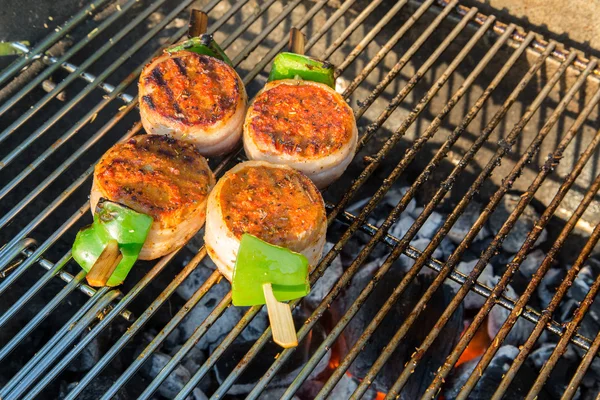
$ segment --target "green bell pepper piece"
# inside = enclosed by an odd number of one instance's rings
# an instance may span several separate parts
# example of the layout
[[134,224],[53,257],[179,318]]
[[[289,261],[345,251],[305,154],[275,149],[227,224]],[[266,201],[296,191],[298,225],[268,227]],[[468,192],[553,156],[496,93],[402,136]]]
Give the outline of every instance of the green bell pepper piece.
[[101,199],[97,206],[93,223],[78,232],[72,248],[72,255],[76,262],[87,272],[91,269],[110,239],[115,239],[123,256],[120,262],[107,282],[106,286],[116,286],[122,283],[133,266],[142,248],[153,222],[153,217],[135,211],[123,205]]
[[249,234],[244,234],[241,239],[232,280],[232,300],[234,305],[241,306],[261,305],[266,303],[262,287],[264,283],[271,283],[275,298],[279,301],[286,301],[306,296],[310,291],[308,279],[308,261],[305,256],[282,247],[269,244]]
[[196,53],[213,57],[223,61],[232,67],[233,65],[231,61],[213,38],[212,34],[204,34],[198,37],[194,37],[176,45],[166,49],[165,52],[171,53],[183,50],[191,51]]
[[287,52],[282,52],[277,55],[273,61],[268,81],[272,81],[284,79],[295,79],[299,78],[306,80],[323,83],[335,89],[334,67],[331,63],[322,61],[303,55]]

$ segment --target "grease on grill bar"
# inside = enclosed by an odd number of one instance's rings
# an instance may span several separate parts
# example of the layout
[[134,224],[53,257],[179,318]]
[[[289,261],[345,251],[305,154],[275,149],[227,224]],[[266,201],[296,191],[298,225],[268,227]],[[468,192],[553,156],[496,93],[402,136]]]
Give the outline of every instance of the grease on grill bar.
[[[232,308],[230,286],[213,267],[198,235],[184,248],[155,262],[138,262],[123,287],[95,289],[87,286],[68,249],[78,229],[91,221],[87,198],[94,161],[115,142],[143,132],[136,109],[135,81],[144,65],[166,46],[184,37],[190,0],[174,3],[167,0],[124,1],[105,9],[110,2],[96,0],[39,43],[11,45],[25,53],[0,73],[3,95],[0,105],[0,246],[0,395],[1,399],[40,398],[195,398],[418,398],[590,398],[600,393],[600,365],[595,357],[600,345],[600,310],[594,301],[600,287],[600,263],[594,250],[600,237],[598,202],[599,87],[597,63],[523,28],[503,23],[453,1],[390,2],[345,0],[332,9],[326,1],[203,1],[201,7],[210,16],[208,29],[224,47],[252,97],[266,81],[271,61],[286,45],[291,24],[307,35],[306,54],[336,64],[337,89],[353,108],[360,130],[357,157],[341,179],[325,192],[329,224],[327,250],[310,277],[312,293],[291,303],[300,346],[282,350],[273,344],[264,307]],[[218,177],[243,158],[239,147],[233,154],[210,161]],[[46,67],[28,81],[18,81],[22,68],[40,59]],[[67,32],[72,39],[62,54],[43,54],[63,42]],[[57,83],[48,93],[38,89],[51,77]]]

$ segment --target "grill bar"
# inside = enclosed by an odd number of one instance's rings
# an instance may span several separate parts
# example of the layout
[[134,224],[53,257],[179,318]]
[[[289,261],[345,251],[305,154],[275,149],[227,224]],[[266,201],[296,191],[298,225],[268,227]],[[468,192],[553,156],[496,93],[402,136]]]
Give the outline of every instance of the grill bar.
[[[520,315],[523,318],[531,322],[536,323],[540,320],[540,313],[527,305]],[[576,333],[571,342],[584,350],[589,351],[592,342],[587,338]],[[497,304],[508,310],[512,311],[515,307],[515,301],[502,294],[496,300]],[[487,298],[491,296],[492,290],[487,286],[476,281],[472,289],[476,293]],[[548,331],[560,337],[564,332],[564,327],[552,319],[546,327]],[[449,278],[462,285],[467,281],[468,275],[454,269],[450,274]],[[392,249],[399,245],[402,240],[389,234],[387,234],[383,240],[386,245]],[[425,265],[434,271],[440,272],[444,263],[434,258],[430,258]],[[409,245],[408,248],[404,250],[404,254],[416,261],[423,252]],[[369,224],[364,224],[360,229],[371,236],[374,236],[379,228],[373,226]],[[346,211],[343,216],[339,218],[340,222],[348,224],[356,218],[351,214]]]
[[[563,63],[539,94],[520,120],[515,126],[505,140],[501,139],[498,149],[483,170],[438,231],[420,257],[415,263],[410,271],[397,288],[395,292],[402,292],[421,269],[426,259],[430,257],[470,202],[485,180],[516,141],[526,124],[560,78],[574,58],[574,54],[571,54],[568,60]],[[353,394],[354,398],[361,396],[369,387],[368,382],[372,380],[387,361],[392,352],[398,345],[419,314],[425,309],[427,302],[448,275],[451,269],[457,264],[457,260],[477,234],[501,198],[510,187],[510,183],[522,170],[515,167],[504,181],[506,185],[497,192],[498,196],[488,204],[475,224],[457,249],[447,261],[444,267],[419,301],[401,327],[390,341],[388,348],[390,353],[382,353]],[[526,153],[519,161],[523,166],[536,152]],[[390,262],[391,255],[384,264]]]
[[[483,320],[493,305],[493,299],[503,292],[512,277],[526,257],[527,253],[535,243],[544,228],[593,154],[600,142],[600,131],[588,146],[546,210],[540,218],[535,230],[530,233],[525,243],[509,264],[506,272],[496,286],[491,297],[492,301],[486,302],[464,335],[465,339],[474,335],[473,329],[481,324]],[[541,184],[541,177],[549,174],[556,164],[562,157],[565,150],[578,131],[588,115],[600,100],[600,91],[598,91],[586,106],[560,143],[555,153],[549,156],[541,169],[540,174],[530,189],[522,199],[523,203],[529,203],[534,193]],[[588,193],[567,224],[547,256],[548,262],[543,262],[538,271],[543,275],[573,229],[591,202],[596,192],[593,184]],[[518,315],[532,294],[532,290],[526,290],[517,303],[515,308],[505,323],[506,329],[502,328],[496,336],[497,345],[489,348],[482,357],[480,363],[483,368],[488,365],[499,346],[508,334]],[[471,375],[464,388],[465,395],[473,389],[478,380],[476,375]],[[492,253],[492,248],[497,244],[493,242],[487,250],[482,259],[490,260]],[[520,212],[526,207],[518,205]],[[459,342],[457,349],[462,347]]]
[[97,0],[82,9],[63,25],[56,30],[44,39],[28,53],[14,62],[0,74],[0,86],[5,83],[17,73],[35,59],[37,55],[42,53],[50,47],[83,21],[89,15],[97,8],[101,7],[108,0]]
[[[399,243],[390,256],[397,258],[408,245],[411,239],[424,223],[436,206],[450,189],[456,178],[468,164],[507,112],[511,105],[515,102],[517,97],[525,88],[538,69],[540,68],[550,51],[549,49],[530,69],[486,127],[479,138],[475,141],[469,150],[463,157],[447,179],[440,186],[439,190]],[[432,163],[422,172],[413,185],[399,202],[398,206],[402,211],[414,196],[417,187],[425,181],[433,169],[447,153],[460,134],[464,131],[481,107],[493,88],[482,96],[458,128],[453,132],[451,137],[437,153]],[[319,398],[323,398],[330,392],[360,351],[361,345],[365,343],[380,323],[386,310],[382,309],[365,330],[365,332],[341,362],[319,394]],[[414,266],[408,274],[412,274],[411,281],[418,272]],[[387,304],[388,308],[393,302],[395,297],[400,294],[395,293]],[[385,262],[379,269],[388,268],[392,263]]]
[[[571,336],[572,336],[588,310],[600,288],[600,276],[596,279],[575,313],[574,317],[566,326],[566,331],[559,341],[555,349],[548,360],[544,364],[534,384],[527,395],[526,400],[532,400],[537,398],[537,395],[548,378],[550,373],[565,350]],[[570,272],[574,280],[576,273],[587,259],[600,239],[600,225],[597,225]],[[557,298],[562,297],[566,290],[561,291],[559,289],[553,299],[553,301]]]
[[[79,67],[67,62],[71,57],[88,44],[99,34],[109,27],[117,20],[125,14],[132,6],[136,4],[136,0],[130,0],[121,7],[121,12],[115,13],[110,16],[97,27],[92,30],[80,41],[68,50],[65,54],[58,58],[48,55],[43,56],[44,61],[51,63],[50,67],[46,69],[0,106],[0,116],[3,114],[33,89],[51,76],[51,74],[61,67],[71,73],[77,71]],[[11,46],[16,49],[25,53],[31,53],[32,50],[27,46],[18,42],[12,42]],[[79,77],[91,82],[95,81],[95,77],[90,76],[83,72]],[[115,88],[107,87],[104,82],[101,86],[102,89],[110,93]],[[128,99],[121,97],[124,101],[128,102],[132,99],[129,95]],[[111,38],[111,43],[115,39]]]
[[[192,337],[188,340],[184,346],[163,369],[161,373],[153,382],[154,386],[158,386],[164,377],[168,376],[171,370],[176,366],[178,362],[200,338],[211,324],[207,324],[208,319],[195,331]],[[220,315],[229,304],[228,301],[223,301],[213,312],[211,316],[216,315],[216,316]],[[149,346],[155,346],[159,345],[163,338],[155,338]],[[253,313],[252,317],[261,309],[257,306],[256,310],[252,310],[248,313]],[[151,390],[154,390],[152,384],[145,393],[151,394]],[[219,355],[219,349],[215,349],[212,356],[216,354]],[[151,353],[148,349],[141,354],[147,355]],[[113,391],[108,393],[106,397],[109,397],[111,393],[116,393],[116,387]],[[337,18],[338,16],[336,12],[330,19]],[[181,396],[186,396],[185,389],[182,392]],[[244,324],[237,333],[241,332],[245,326]],[[250,318],[245,321],[249,322],[252,319]],[[133,371],[137,370],[136,366]],[[320,36],[319,32],[316,36]],[[193,385],[189,387],[193,389]],[[210,359],[205,364],[209,363]]]
[[[322,260],[313,273],[318,278],[335,257],[341,248],[359,227],[373,208],[383,197],[399,174],[390,176],[373,196],[351,227],[346,232],[334,247]],[[466,26],[471,16],[475,14],[476,9],[473,9],[471,14],[465,17],[448,36],[400,93],[388,106],[382,115],[388,112],[397,99],[405,97],[408,92],[407,88],[412,89],[418,80],[431,65],[436,58],[446,49],[459,32]],[[270,328],[265,332],[236,367],[213,396],[222,396],[228,389],[230,384],[246,367],[270,337]],[[414,120],[428,102],[437,92],[453,71],[468,52],[463,49],[447,69],[445,73],[411,114],[410,118]],[[341,204],[349,199],[371,174],[379,162],[369,164],[345,194],[343,199],[327,217],[330,223],[337,214]],[[381,154],[379,160],[382,160],[391,148],[391,142],[400,138],[409,126],[405,126],[396,131],[386,143],[380,152]],[[328,296],[334,297],[338,293],[342,286],[341,282],[348,282],[351,276],[357,269],[350,267],[344,274],[336,286],[330,292]],[[256,396],[262,390],[272,375],[269,370],[250,394],[249,397]],[[315,320],[311,319],[301,329],[298,333],[299,339],[303,338],[313,325]],[[477,31],[477,33],[465,48],[473,47],[477,40],[485,31],[486,27]],[[277,358],[281,360],[287,350]]]
[[[600,285],[599,278],[572,322],[564,327],[552,320],[547,308],[542,314],[527,306],[524,296],[515,301],[502,296],[501,284],[508,284],[531,246],[522,247],[498,285],[491,289],[477,282],[478,271],[467,276],[454,269],[469,244],[513,182],[503,184],[487,209],[446,264],[430,257],[477,191],[518,138],[526,124],[570,65],[584,71],[569,89],[528,149],[504,181],[517,179],[526,162],[533,157],[577,90],[596,72],[596,60],[578,59],[574,51],[557,50],[554,42],[545,43],[533,33],[524,34],[513,25],[505,25],[457,3],[437,0],[444,8],[436,9],[433,0],[426,0],[393,34],[352,80],[342,95],[348,99],[425,14],[433,10],[438,15],[423,29],[392,68],[358,106],[354,114],[359,119],[396,78],[423,45],[457,9],[461,17],[452,30],[359,138],[359,151],[374,136],[459,35],[474,21],[480,26],[414,108],[369,161],[337,203],[328,205],[328,225],[340,220],[348,227],[309,277],[313,285],[358,230],[368,233],[372,238],[297,334],[304,339],[376,245],[383,242],[393,250],[378,272],[317,349],[282,397],[292,398],[386,272],[402,253],[418,261],[327,381],[317,398],[327,397],[401,293],[425,264],[439,274],[386,350],[391,354],[435,291],[447,277],[461,283],[461,289],[402,374],[386,397],[395,397],[449,316],[471,289],[485,297],[488,310],[496,303],[510,310],[515,322],[519,316],[537,323],[537,337],[545,328],[560,336],[559,345],[529,394],[537,394],[569,342],[588,350],[564,397],[572,397],[600,344],[575,333]],[[0,317],[1,328],[57,275],[67,282],[60,292],[31,319],[0,351],[0,360],[5,359],[76,287],[92,297],[80,309],[0,391],[2,399],[38,396],[118,315],[131,316],[126,309],[176,255],[165,256],[124,297],[119,290],[93,289],[82,284],[83,274],[72,275],[63,269],[72,257],[66,252],[56,264],[40,257],[90,210],[87,202],[36,248],[28,235],[50,217],[88,179],[94,169],[91,165],[75,182],[31,220],[0,251],[0,274],[7,276],[0,284],[0,296],[36,262],[48,270]],[[479,176],[428,247],[422,252],[410,247],[410,242],[503,118],[549,56],[563,60],[560,68],[544,87]],[[466,153],[404,237],[396,238],[387,231],[469,126],[499,84],[529,47],[542,53]],[[65,61],[90,41],[83,39],[60,58],[43,57],[51,65],[8,101],[17,102],[60,66],[71,72],[67,79],[82,77],[91,83],[75,99],[82,101],[98,86],[110,95],[95,107],[100,111],[117,96],[127,104],[0,219],[0,229],[16,221],[19,214],[137,106],[137,100],[123,91],[135,81],[143,64],[116,87],[104,82],[113,72],[96,77],[84,71],[90,64],[89,59],[77,67]],[[440,145],[431,161],[379,228],[365,223],[375,207],[441,126],[445,119],[495,55],[508,44],[516,49],[450,136]],[[428,105],[486,33],[495,30],[500,36],[425,130],[413,142],[391,174],[356,216],[344,210]],[[132,339],[207,255],[202,247],[140,316],[66,397],[70,400],[79,396]],[[115,396],[221,277],[220,272],[213,273],[118,378],[102,398]],[[139,397],[148,399],[231,304],[231,292],[225,295]],[[222,340],[176,398],[185,399],[263,307],[252,307]],[[240,64],[292,14],[301,1],[292,1],[264,20],[263,27],[233,59]],[[600,131],[582,154],[540,222],[530,235],[533,241],[556,210],[596,148],[600,138]],[[402,0],[394,4],[343,61],[335,74],[339,77],[409,2]],[[225,395],[271,338],[268,327],[213,395],[213,399]],[[324,52],[329,58],[383,1],[375,1],[362,10]],[[507,233],[554,166],[554,159],[548,159],[518,207],[502,227]],[[554,152],[556,162],[600,100],[599,90],[578,114],[575,122]],[[222,43],[227,47],[264,15],[277,0],[258,5]],[[249,394],[250,399],[258,397],[295,350],[283,350]],[[308,48],[316,44],[357,1],[346,0],[309,39]],[[48,149],[0,191],[0,200],[9,194],[55,152]],[[275,43],[242,79],[249,85],[287,43],[285,37]],[[9,164],[71,108],[66,105],[54,116],[5,158]],[[567,224],[560,237],[566,239],[593,199],[592,187]],[[210,29],[215,32],[249,2],[241,0],[230,5]],[[353,396],[361,396],[388,359],[382,354]],[[95,115],[92,110],[56,141],[60,144],[72,138]],[[295,26],[302,30],[325,5],[326,0],[315,3]],[[480,271],[503,240],[499,233],[478,263]],[[218,174],[239,159],[240,148],[215,167]],[[98,26],[105,30],[118,18],[113,14]],[[139,121],[121,140],[143,131]],[[470,342],[465,334],[449,358]],[[536,341],[521,350],[522,364]],[[174,42],[186,32],[182,27],[168,41]],[[489,348],[480,362],[497,351],[498,344]],[[555,296],[555,309],[566,292],[569,286]],[[212,10],[220,1],[214,0],[205,7]],[[436,379],[452,367],[445,364]],[[40,58],[34,47],[27,55]],[[470,392],[466,385],[461,394],[464,399]],[[155,35],[143,42],[137,41],[138,50]],[[179,13],[171,12],[166,20],[174,19]],[[557,240],[553,247],[558,252],[562,244]],[[521,365],[515,360],[513,376]],[[477,378],[470,377],[469,385],[477,384]],[[487,312],[482,310],[476,318],[484,318]],[[79,334],[89,327],[90,331],[82,338]],[[11,106],[0,106],[0,115]],[[586,256],[576,262],[583,265]]]

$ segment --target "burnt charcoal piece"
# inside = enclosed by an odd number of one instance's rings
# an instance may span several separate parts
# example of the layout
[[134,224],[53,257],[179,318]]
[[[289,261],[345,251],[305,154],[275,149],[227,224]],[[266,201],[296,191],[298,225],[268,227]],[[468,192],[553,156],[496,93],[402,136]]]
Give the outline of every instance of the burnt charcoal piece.
[[[517,221],[508,235],[503,241],[502,248],[509,253],[514,253],[518,252],[536,222],[539,218],[539,214],[535,210],[533,206],[527,205],[525,209]],[[506,194],[502,199],[496,210],[490,217],[489,221],[491,229],[494,234],[498,233],[502,226],[509,216],[515,209],[521,197],[516,194]],[[544,229],[536,242],[536,246],[542,243],[547,239],[547,231]]]
[[[310,333],[301,341],[296,349],[268,385],[266,390],[286,387],[291,383],[308,360],[309,356],[313,354],[321,343],[325,336],[325,331],[320,324],[316,323]],[[242,395],[250,392],[281,352],[282,348],[271,341],[267,343],[258,356],[254,358],[249,367],[245,370],[228,391],[228,395]],[[227,348],[215,365],[214,370],[217,382],[221,384],[255,343],[254,341],[246,341],[240,338]],[[308,380],[314,379],[326,369],[331,356],[330,349],[319,362],[309,376]],[[293,313],[296,329],[300,327],[308,317],[305,310],[295,308]]]
[[[542,279],[537,289],[537,293],[541,301],[542,307],[546,308],[551,301],[557,289],[567,273],[564,270],[556,268],[550,268],[546,273]],[[570,270],[570,267],[566,268]]]
[[[486,298],[472,291],[470,291],[465,298],[463,302],[465,309],[480,309],[483,305],[486,299]],[[481,284],[488,285],[489,280],[493,277],[493,269],[491,264],[487,264],[477,279]],[[469,275],[479,260],[475,260],[467,262],[460,262],[456,269],[466,275]],[[458,291],[461,285],[453,281],[448,281],[450,286],[456,291]]]
[[[499,348],[488,367],[484,370],[482,375],[469,397],[473,399],[487,399],[491,398],[501,381],[503,376],[508,370],[519,351],[516,347],[510,345],[506,345]],[[479,361],[481,357],[478,357],[462,364],[453,370],[447,380],[442,393],[446,399],[455,399]],[[524,398],[530,388],[538,375],[537,371],[526,363],[522,366],[504,396],[505,399],[511,399]],[[549,399],[553,397],[550,397],[544,388],[539,394],[538,399]]]
[[[425,310],[417,319],[387,363],[374,380],[372,388],[385,393],[402,371],[403,367],[437,321],[455,293],[451,287],[445,284],[436,291]],[[408,287],[378,328],[348,371],[356,378],[363,378],[383,349],[406,319],[422,295],[432,282],[432,278],[421,274]],[[437,339],[424,356],[402,392],[400,399],[413,399],[421,396],[433,378],[435,372],[442,363],[459,337],[462,327],[462,306],[452,315]],[[344,333],[346,344],[351,347],[362,334],[364,330],[404,276],[397,262],[379,282],[372,293],[349,324]],[[349,304],[354,300],[371,277],[375,269],[367,270],[363,269],[357,273],[349,286],[342,295],[341,304]]]
[[[84,400],[96,400],[102,397],[106,392],[114,383],[118,378],[114,376],[105,377],[107,376],[99,376],[91,382],[81,394],[76,398]],[[67,385],[61,383],[61,389],[58,398],[59,400],[64,399],[67,395],[80,382],[74,382]],[[112,398],[114,400],[127,400],[134,397],[128,395],[125,388],[121,388]]]
[[[533,330],[534,324],[521,317],[519,317],[510,332],[505,338],[504,343],[512,345],[519,345],[525,342]],[[495,337],[508,317],[511,311],[499,305],[495,305],[489,313],[487,322],[488,334],[491,338]],[[504,291],[505,296],[513,300],[517,300],[518,296],[512,287],[509,284]],[[494,276],[488,280],[489,286],[493,288],[497,284],[501,277]]]
[[[544,387],[551,396],[556,399],[560,399],[561,395],[565,390],[578,365],[580,360],[573,346],[569,345],[566,350],[552,370],[549,377],[545,383]],[[540,370],[548,359],[556,347],[556,343],[545,343],[529,355],[528,362],[535,367],[536,370]],[[574,397],[577,400],[580,396],[580,389],[578,389]]]
[[[178,365],[162,383],[158,390],[160,394],[168,398],[174,398],[190,379],[192,374],[182,365]],[[152,354],[148,360],[143,365],[141,369],[141,373],[148,378],[152,379],[156,377],[164,367],[171,359],[171,357],[163,353],[157,352]]]
[[[458,244],[462,241],[479,217],[480,215],[481,205],[476,202],[470,202],[464,211],[452,227],[448,234],[448,238],[454,243]],[[475,241],[482,240],[489,236],[489,231],[485,225],[478,233],[474,240]]]
[[540,249],[536,249],[527,255],[526,259],[522,262],[519,268],[519,272],[525,277],[530,279],[539,268],[546,256],[544,252]]

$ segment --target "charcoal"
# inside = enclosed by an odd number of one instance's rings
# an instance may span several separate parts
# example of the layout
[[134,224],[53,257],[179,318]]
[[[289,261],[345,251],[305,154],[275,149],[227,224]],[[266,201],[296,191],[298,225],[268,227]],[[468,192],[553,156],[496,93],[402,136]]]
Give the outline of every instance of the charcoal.
[[395,222],[390,228],[389,233],[397,238],[402,239],[408,231],[415,221],[411,216],[404,216]]
[[[483,370],[482,374],[474,389],[470,394],[469,398],[478,399],[488,399],[492,397],[500,382],[519,352],[518,348],[510,345],[504,345],[498,349],[487,368]],[[445,398],[450,399],[456,398],[458,394],[475,368],[481,357],[477,357],[462,364],[454,369],[446,381],[442,394]],[[519,398],[524,398],[533,383],[537,377],[537,372],[526,363],[521,368],[505,394],[504,398],[508,399]],[[550,398],[545,389],[539,395],[538,399],[546,399]]]
[[[274,388],[268,389],[261,393],[258,397],[259,400],[276,400],[281,399],[287,388],[283,387],[285,388]],[[296,396],[294,396],[290,399],[295,400],[300,400],[300,398]]]
[[[521,317],[519,317],[504,341],[505,344],[515,345],[519,345],[525,342],[533,330],[534,324]],[[508,317],[511,311],[499,305],[495,305],[489,313],[487,322],[488,334],[491,338],[494,338]],[[512,287],[508,285],[504,292],[505,296],[515,301],[518,297]],[[489,286],[494,288],[500,279],[499,277],[495,276],[488,280]]]
[[191,400],[208,400],[208,398],[204,392],[200,389],[199,388],[195,388],[192,393],[191,398]]
[[[84,372],[89,370],[94,367],[99,360],[102,352],[101,350],[100,337],[96,336],[69,365],[67,369],[68,371],[77,372]],[[82,339],[90,332],[86,330],[81,336]]]
[[[478,309],[482,307],[486,299],[486,298],[472,291],[470,291],[465,298],[463,302],[464,309]],[[479,260],[474,260],[469,262],[460,262],[456,269],[466,275],[469,275]],[[488,280],[493,276],[493,269],[491,264],[487,264],[478,279],[479,282],[483,284],[487,284]],[[457,292],[460,288],[460,284],[454,281],[448,280],[448,284]]]
[[557,268],[550,268],[542,279],[537,289],[537,294],[541,301],[541,307],[546,308],[551,301],[553,297],[556,292],[556,288],[560,285],[565,275],[565,271]]
[[444,219],[442,215],[434,211],[432,212],[418,232],[417,237],[431,239],[442,225]]
[[[349,399],[358,386],[359,382],[354,378],[346,374],[344,374],[340,379],[334,388],[331,392],[329,396],[330,399]],[[361,399],[368,400],[373,400],[377,397],[374,389],[371,386],[365,393]]]
[[[560,399],[560,393],[564,392],[575,370],[576,366],[579,362],[579,358],[572,346],[568,346],[566,351],[561,357],[552,370],[548,379],[545,384],[545,387],[549,393],[555,394],[556,399]],[[540,370],[553,352],[556,346],[556,343],[544,343],[529,355],[528,360],[537,370]],[[579,389],[575,394],[574,399],[578,399],[581,394]]]
[[[77,398],[83,400],[96,400],[102,397],[118,378],[114,376],[103,376],[101,375],[90,382],[85,389]],[[74,382],[67,385],[61,385],[61,389],[58,398],[59,400],[63,399],[77,386],[79,382]],[[125,388],[122,388],[110,399],[115,400],[127,400],[134,397],[128,395]]]
[[[190,274],[176,289],[176,293],[180,296],[185,300],[189,300],[194,294],[202,285],[206,280],[213,272],[211,269],[203,267],[201,263],[198,267],[193,270]],[[210,257],[204,257],[205,260]]]
[[[339,279],[343,272],[343,268],[340,256],[337,256],[324,272],[317,282],[312,286],[309,294],[304,299],[304,303],[308,305],[313,310],[317,308],[320,303]],[[324,252],[325,255],[334,245],[330,243],[327,243]]]
[[[408,187],[404,187],[400,188],[394,188],[389,190],[382,201],[392,207],[396,206],[409,189]],[[402,214],[409,215],[415,210],[416,206],[416,201],[413,197],[409,202],[409,203],[404,210]]]
[[[181,363],[190,373],[195,373],[206,360],[206,356],[204,352],[197,347],[193,346],[189,351],[184,357]],[[170,353],[171,356],[173,356],[180,350],[182,346],[176,346]]]
[[[309,355],[313,354],[326,335],[320,323],[316,323],[311,332],[304,340],[300,341],[299,345],[269,384],[269,388],[278,388],[287,387],[295,378],[308,359]],[[257,382],[271,365],[274,359],[278,357],[282,348],[270,341],[263,349],[258,357],[253,360],[250,367],[237,379],[235,384],[229,389],[228,394],[233,395],[241,395],[249,393],[254,387]],[[221,384],[233,369],[254,344],[254,341],[237,340],[225,350],[213,369],[218,383]],[[314,379],[327,368],[331,355],[331,350],[328,350],[310,374],[308,380]],[[296,308],[293,313],[296,329],[298,330],[308,316],[305,310]]]
[[[231,286],[227,280],[222,279],[219,283],[213,286],[192,309],[180,324],[179,328],[181,331],[181,340],[187,340],[230,290]],[[243,309],[238,307],[228,307],[225,311],[214,323],[199,341],[198,346],[201,350],[206,350],[213,343],[217,341],[230,332],[240,319],[243,314]],[[192,273],[184,282],[185,286],[178,293],[183,297],[190,296],[196,291],[192,288],[197,285],[199,289],[204,281],[201,277],[206,274],[206,271],[211,271],[204,268],[198,268],[195,270],[205,270],[197,274]]]
[[[506,251],[513,254],[517,252],[525,241],[529,233],[540,216],[531,205],[527,205],[523,212],[503,242],[502,248]],[[489,221],[492,232],[497,235],[502,226],[509,216],[515,209],[521,198],[518,194],[506,194],[502,199],[500,203],[494,212],[490,217]],[[547,239],[547,231],[544,229],[536,242],[536,246],[542,243]]]
[[[448,234],[449,239],[456,244],[458,244],[462,241],[479,217],[480,215],[481,205],[476,202],[471,202],[451,228]],[[473,241],[484,240],[490,233],[485,225],[478,233]]]
[[538,269],[542,263],[546,255],[542,250],[536,249],[528,254],[525,260],[521,264],[519,268],[519,272],[526,278],[531,278]]
[[566,301],[562,301],[559,307],[558,318],[558,322],[567,322],[571,320],[574,312],[578,306],[578,302],[572,299],[567,299]]
[[441,242],[438,248],[442,251],[442,255],[440,260],[446,261],[451,255],[454,251],[456,247],[454,243],[446,237],[444,237]]
[[[190,372],[182,365],[178,365],[161,384],[158,390],[160,394],[168,398],[174,398],[191,378]],[[163,368],[171,359],[169,355],[155,351],[143,365],[141,369],[141,373],[150,379],[154,379]]]
[[[414,352],[437,321],[455,293],[450,286],[443,284],[435,293],[428,303],[426,312],[421,313],[405,337],[372,384],[373,389],[382,392],[386,392],[401,372],[405,363]],[[401,325],[432,281],[430,277],[419,275],[406,289],[394,305],[348,371],[356,378],[361,379],[371,367],[385,346]],[[420,397],[424,392],[436,371],[449,353],[459,336],[462,329],[462,307],[459,307],[446,324],[438,337],[444,340],[436,340],[423,357],[406,385],[401,398],[410,399]],[[401,269],[394,265],[377,285],[344,332],[344,338],[347,345],[352,346],[363,333],[365,328],[405,275]],[[350,284],[341,295],[340,304],[347,305],[352,302],[375,272],[374,265],[369,269],[363,269],[357,273]]]
[[579,302],[583,301],[590,289],[594,281],[594,276],[592,270],[590,266],[584,266],[579,272],[575,278],[572,285],[569,289],[567,296]]

